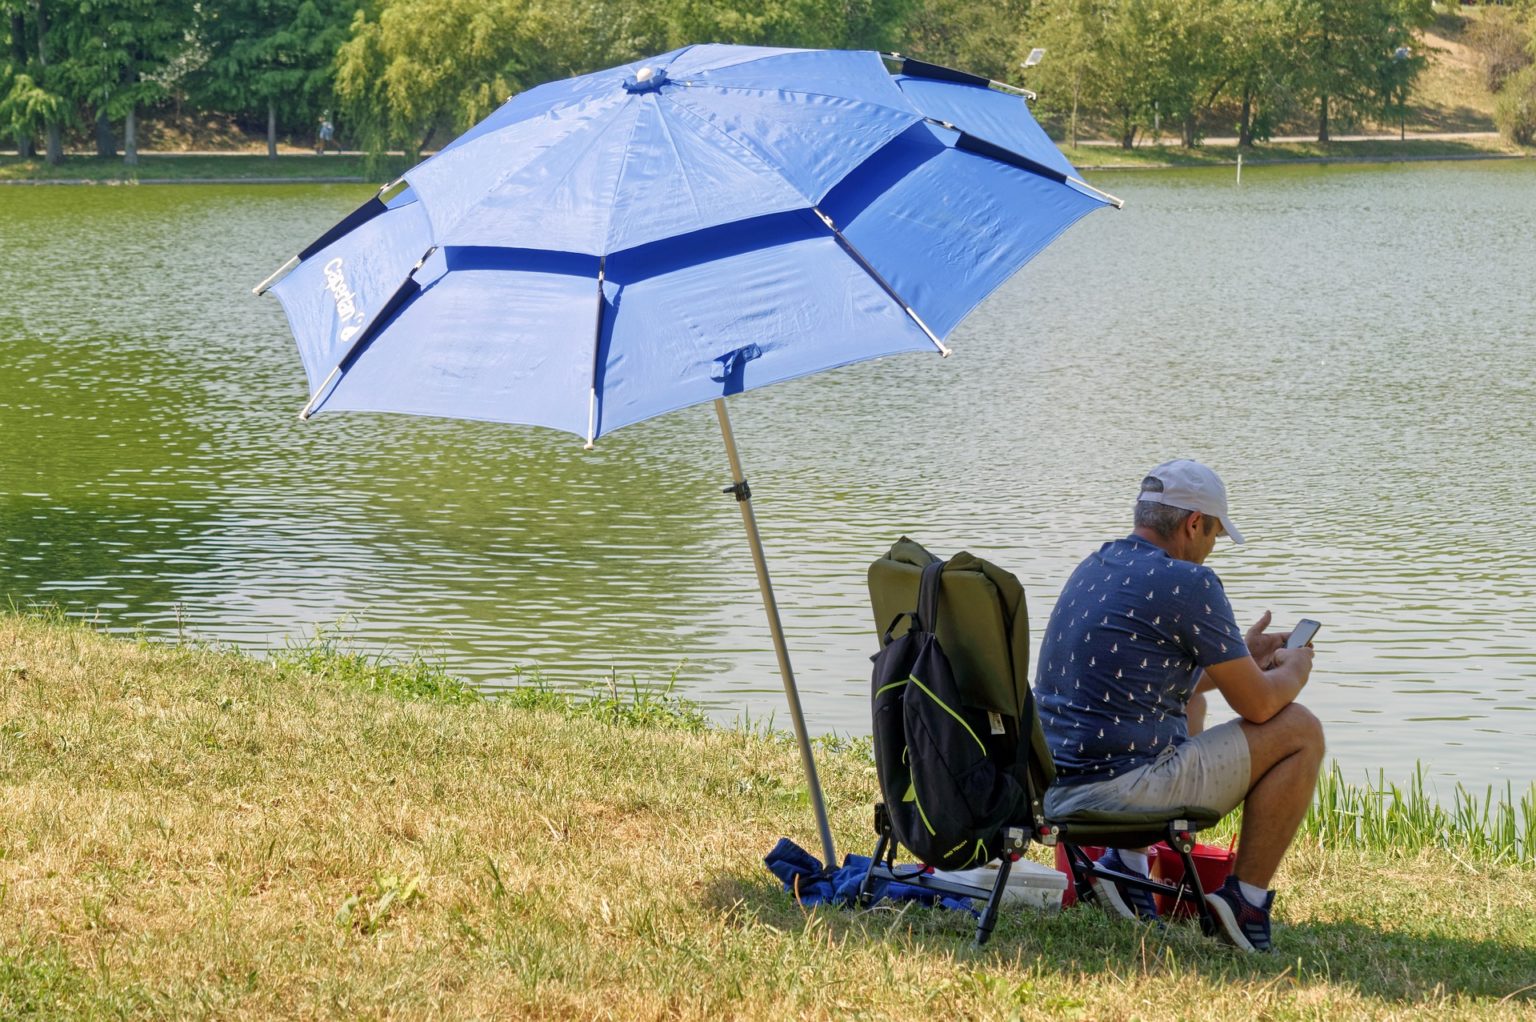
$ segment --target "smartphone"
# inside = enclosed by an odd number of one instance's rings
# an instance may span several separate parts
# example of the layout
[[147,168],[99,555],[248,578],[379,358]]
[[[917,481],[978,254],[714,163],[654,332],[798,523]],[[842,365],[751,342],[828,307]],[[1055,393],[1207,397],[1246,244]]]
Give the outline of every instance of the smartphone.
[[1320,628],[1320,623],[1310,619],[1301,619],[1294,628],[1289,638],[1285,644],[1285,648],[1297,648],[1305,646],[1312,642],[1314,637]]

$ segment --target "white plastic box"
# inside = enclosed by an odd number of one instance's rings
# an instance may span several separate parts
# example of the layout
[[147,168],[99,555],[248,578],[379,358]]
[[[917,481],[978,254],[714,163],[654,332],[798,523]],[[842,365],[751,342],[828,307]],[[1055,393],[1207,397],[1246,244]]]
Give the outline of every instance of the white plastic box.
[[[1024,859],[1012,864],[1002,902],[1004,906],[1024,905],[1047,911],[1059,910],[1068,882],[1067,876],[1054,868]],[[963,871],[935,871],[934,876],[989,889],[995,885],[999,865],[995,861],[987,866]]]

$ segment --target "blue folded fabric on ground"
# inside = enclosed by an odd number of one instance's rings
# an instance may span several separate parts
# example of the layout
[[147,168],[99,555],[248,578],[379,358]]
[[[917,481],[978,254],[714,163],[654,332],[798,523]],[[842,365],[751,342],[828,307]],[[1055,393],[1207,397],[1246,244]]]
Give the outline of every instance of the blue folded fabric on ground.
[[[800,904],[810,906],[826,903],[848,908],[856,905],[859,888],[873,863],[869,856],[846,855],[842,867],[834,871],[824,870],[821,861],[787,838],[782,838],[763,860],[769,871],[783,883],[785,890],[795,893]],[[895,881],[875,880],[870,889],[873,902],[888,901],[913,901],[928,907],[935,906],[978,914],[971,904],[971,899],[943,896],[916,886]]]

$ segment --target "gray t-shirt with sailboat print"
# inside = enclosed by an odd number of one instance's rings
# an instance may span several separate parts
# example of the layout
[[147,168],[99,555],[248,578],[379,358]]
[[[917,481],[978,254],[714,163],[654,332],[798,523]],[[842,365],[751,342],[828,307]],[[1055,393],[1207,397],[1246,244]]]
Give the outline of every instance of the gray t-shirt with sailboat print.
[[1152,542],[1133,535],[1107,543],[1083,561],[1068,580],[1052,613],[1037,664],[1035,688],[1039,713],[1059,773],[1058,782],[1067,785],[1108,779],[1151,762],[1166,746],[1188,740],[1185,709],[1200,669],[1249,654],[1218,576],[1209,568],[1171,557]]

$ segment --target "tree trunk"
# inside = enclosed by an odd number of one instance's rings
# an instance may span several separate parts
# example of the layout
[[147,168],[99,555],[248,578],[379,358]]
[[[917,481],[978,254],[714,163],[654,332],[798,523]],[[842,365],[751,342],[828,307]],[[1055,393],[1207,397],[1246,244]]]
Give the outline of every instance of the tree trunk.
[[[13,11],[10,16],[10,34],[13,64],[18,69],[25,68],[28,58],[26,26],[23,14],[19,11]],[[31,159],[34,155],[32,138],[29,131],[19,130],[14,135],[18,158],[24,160]]]
[[135,166],[139,163],[136,133],[136,106],[130,105],[125,117],[124,144],[124,160],[126,165]]
[[1252,127],[1252,89],[1245,87],[1243,91],[1240,114],[1238,143],[1239,147],[1251,148],[1253,144]]
[[[46,36],[48,28],[47,12],[39,2],[34,8],[36,12],[39,66],[43,69],[42,82],[46,87],[48,78],[47,69],[49,65]],[[56,119],[50,119],[46,122],[46,160],[49,165],[56,166],[62,162],[63,155],[62,148],[61,127]]]
[[1073,100],[1071,116],[1071,130],[1072,146],[1076,149],[1079,143],[1078,132],[1078,111],[1080,87],[1079,77],[1074,76],[1073,93]]
[[27,62],[26,35],[24,16],[17,10],[10,15],[10,35],[12,46],[12,55],[17,68],[23,68]]
[[1318,143],[1329,143],[1329,97],[1326,93],[1320,96]]
[[116,146],[109,117],[104,107],[97,112],[96,121],[96,153],[98,157],[112,157],[116,155]]
[[1181,126],[1181,143],[1184,148],[1191,149],[1195,147],[1197,135],[1197,120],[1195,114],[1191,113],[1182,118]]
[[267,144],[267,154],[269,159],[275,159],[277,156],[275,100],[269,98],[268,105]]

